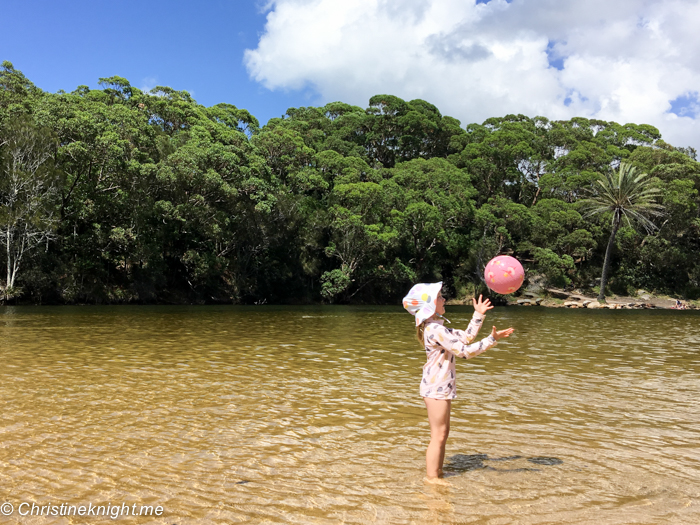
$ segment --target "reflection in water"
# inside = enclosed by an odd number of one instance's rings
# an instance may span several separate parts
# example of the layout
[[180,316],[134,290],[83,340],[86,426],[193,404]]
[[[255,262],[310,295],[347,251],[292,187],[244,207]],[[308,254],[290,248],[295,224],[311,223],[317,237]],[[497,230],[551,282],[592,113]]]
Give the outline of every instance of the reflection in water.
[[[458,454],[446,459],[445,470],[448,474],[467,472],[473,470],[482,469],[497,470],[501,472],[538,471],[539,469],[528,467],[513,467],[511,462],[524,459],[522,456],[518,455],[495,458],[491,458],[486,454]],[[526,459],[528,462],[540,465],[559,465],[563,463],[561,459],[549,457],[532,457]],[[492,462],[509,462],[509,468],[499,464],[499,468],[495,467]]]
[[[429,436],[426,413],[417,389],[425,354],[415,344],[411,317],[399,307],[166,307],[0,308],[0,410],[0,502],[162,504],[166,514],[151,523],[532,523],[696,523],[700,521],[700,449],[700,317],[696,312],[612,311],[571,311],[530,308],[494,309],[485,325],[514,326],[517,333],[477,359],[459,362],[458,399],[454,402],[447,456],[448,486],[424,485],[424,455]],[[467,325],[472,309],[451,307],[453,326]],[[52,518],[14,518],[16,523],[52,523]],[[72,518],[56,518],[55,523],[84,523]]]

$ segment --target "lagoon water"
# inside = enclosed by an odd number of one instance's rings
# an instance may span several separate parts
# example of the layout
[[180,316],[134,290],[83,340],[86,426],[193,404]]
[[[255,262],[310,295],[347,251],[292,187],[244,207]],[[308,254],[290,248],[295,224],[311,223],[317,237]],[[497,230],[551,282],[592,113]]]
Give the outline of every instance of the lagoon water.
[[[480,357],[457,363],[458,399],[453,402],[452,427],[447,450],[448,486],[424,485],[424,453],[429,437],[427,417],[417,390],[425,357],[415,341],[411,317],[398,307],[128,307],[0,308],[0,502],[66,505],[161,505],[162,517],[118,518],[117,522],[184,524],[234,523],[365,524],[553,524],[700,523],[700,316],[698,312],[557,310],[538,308],[498,308],[490,311],[484,328],[514,326],[517,333]],[[19,516],[17,510],[2,522],[27,524],[112,522],[109,518]],[[465,328],[473,310],[469,307],[447,307],[452,326]]]

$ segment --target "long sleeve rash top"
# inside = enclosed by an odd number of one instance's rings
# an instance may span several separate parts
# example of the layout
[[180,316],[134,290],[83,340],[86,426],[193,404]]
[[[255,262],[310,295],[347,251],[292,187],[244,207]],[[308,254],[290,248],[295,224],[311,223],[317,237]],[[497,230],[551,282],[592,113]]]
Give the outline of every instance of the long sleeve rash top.
[[442,319],[426,321],[424,332],[424,341],[427,357],[427,361],[423,368],[423,374],[420,387],[420,396],[438,399],[456,399],[456,383],[455,358],[459,357],[467,359],[479,355],[496,344],[496,339],[491,335],[476,343],[472,343],[482,325],[485,316],[475,312],[468,326],[466,331],[452,329],[444,327]]

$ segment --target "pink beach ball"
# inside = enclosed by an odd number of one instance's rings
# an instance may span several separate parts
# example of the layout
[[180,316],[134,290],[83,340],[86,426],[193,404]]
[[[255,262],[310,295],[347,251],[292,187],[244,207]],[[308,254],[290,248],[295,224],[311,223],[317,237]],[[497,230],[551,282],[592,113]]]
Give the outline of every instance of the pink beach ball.
[[492,290],[497,293],[505,295],[510,294],[518,290],[522,284],[524,279],[524,271],[522,266],[518,260],[512,257],[502,255],[491,259],[485,268],[484,276],[487,286]]

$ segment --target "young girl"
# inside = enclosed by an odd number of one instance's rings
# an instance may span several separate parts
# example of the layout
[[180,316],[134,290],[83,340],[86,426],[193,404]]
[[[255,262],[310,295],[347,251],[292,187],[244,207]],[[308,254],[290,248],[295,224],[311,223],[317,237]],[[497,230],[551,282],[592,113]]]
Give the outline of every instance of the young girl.
[[497,331],[495,325],[488,337],[476,343],[472,343],[482,325],[486,312],[493,308],[489,300],[472,299],[475,311],[466,331],[451,329],[443,326],[443,319],[445,300],[441,294],[442,281],[437,283],[423,283],[415,285],[403,300],[404,307],[415,317],[418,341],[425,347],[428,362],[424,365],[420,391],[427,408],[431,434],[431,439],[426,453],[427,481],[433,481],[442,477],[446,441],[449,433],[450,423],[451,400],[456,397],[455,357],[461,357],[466,359],[477,356],[495,345],[497,341],[513,333],[513,328]]

